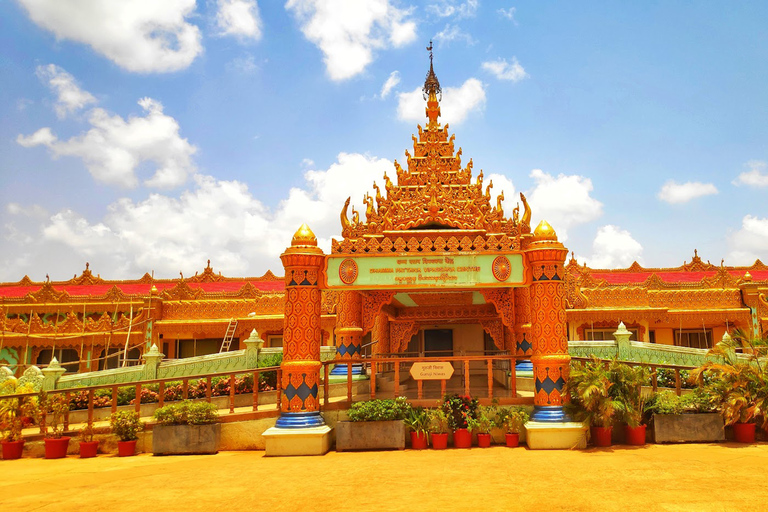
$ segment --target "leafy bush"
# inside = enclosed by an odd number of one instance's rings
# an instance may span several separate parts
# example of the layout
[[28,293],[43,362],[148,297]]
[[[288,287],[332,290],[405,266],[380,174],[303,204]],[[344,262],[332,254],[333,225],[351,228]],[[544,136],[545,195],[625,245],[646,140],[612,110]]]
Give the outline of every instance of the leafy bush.
[[156,410],[154,414],[154,418],[159,424],[166,425],[194,425],[209,424],[218,422],[219,418],[216,406],[210,403],[204,402],[193,402],[186,400],[180,403],[170,404]]
[[140,418],[138,413],[134,411],[121,411],[119,412],[113,413],[110,419],[110,425],[113,433],[122,441],[129,441],[138,439],[138,433],[144,430],[144,423],[140,421]]
[[394,400],[388,399],[379,399],[353,403],[348,412],[349,421],[382,421],[403,420],[409,415],[410,406],[404,397],[399,397]]
[[715,412],[717,408],[717,400],[705,389],[696,388],[693,392],[678,396],[672,390],[664,390],[654,395],[647,408],[651,412],[659,414],[674,414]]

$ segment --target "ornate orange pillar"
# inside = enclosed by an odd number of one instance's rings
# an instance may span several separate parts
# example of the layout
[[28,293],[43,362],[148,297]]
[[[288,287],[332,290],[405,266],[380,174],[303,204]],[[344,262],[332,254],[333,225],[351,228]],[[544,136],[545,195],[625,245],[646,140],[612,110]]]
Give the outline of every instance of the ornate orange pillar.
[[281,415],[276,422],[276,428],[294,428],[317,427],[325,424],[319,410],[318,390],[320,367],[320,347],[322,342],[321,321],[321,291],[319,287],[321,270],[325,255],[317,246],[317,239],[307,225],[303,224],[293,237],[291,245],[281,256],[285,271],[285,292],[282,377]]
[[515,354],[518,356],[525,356],[527,359],[518,359],[516,363],[516,371],[532,371],[533,367],[530,359],[533,347],[531,335],[531,325],[530,290],[527,288],[514,288],[515,320],[514,332],[515,338]]
[[[342,363],[350,361],[361,361],[361,345],[363,333],[362,322],[362,295],[356,291],[341,291],[336,310],[337,314],[336,335],[336,360]],[[348,368],[346,364],[339,364],[333,368],[330,375],[339,376],[347,376]],[[358,363],[352,366],[352,375],[362,375],[362,364]]]
[[542,221],[535,230],[533,237],[526,250],[532,271],[532,282],[530,289],[531,330],[533,347],[531,360],[533,365],[535,391],[533,420],[543,422],[565,422],[567,418],[563,410],[563,405],[567,398],[562,392],[564,385],[568,378],[570,358],[568,352],[566,321],[564,274],[564,266],[567,250],[557,239],[556,233],[546,221]]

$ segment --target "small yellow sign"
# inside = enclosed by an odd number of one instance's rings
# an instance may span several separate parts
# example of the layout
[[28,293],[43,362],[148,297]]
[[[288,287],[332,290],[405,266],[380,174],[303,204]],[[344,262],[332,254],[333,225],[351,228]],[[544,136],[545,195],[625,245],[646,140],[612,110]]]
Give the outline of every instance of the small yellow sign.
[[447,362],[425,362],[421,363],[417,362],[412,365],[410,372],[411,377],[416,380],[445,380],[450,379],[454,372],[454,369],[451,363]]

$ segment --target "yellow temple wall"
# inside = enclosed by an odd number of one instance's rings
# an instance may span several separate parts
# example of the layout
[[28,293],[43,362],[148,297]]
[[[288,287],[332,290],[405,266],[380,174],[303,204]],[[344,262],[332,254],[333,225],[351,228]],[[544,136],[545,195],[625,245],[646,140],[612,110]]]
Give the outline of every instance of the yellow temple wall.
[[674,345],[673,329],[669,328],[655,328],[655,339],[657,344]]

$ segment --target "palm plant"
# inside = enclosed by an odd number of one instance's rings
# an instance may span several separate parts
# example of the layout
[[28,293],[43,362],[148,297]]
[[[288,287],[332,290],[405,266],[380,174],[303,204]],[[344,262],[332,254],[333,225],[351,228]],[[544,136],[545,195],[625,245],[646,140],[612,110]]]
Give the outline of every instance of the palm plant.
[[565,392],[570,395],[571,403],[568,408],[578,421],[587,421],[591,426],[600,427],[608,427],[612,425],[617,408],[622,407],[611,392],[614,385],[608,366],[594,356],[590,361],[583,363],[577,362],[572,365],[570,371],[570,376],[565,386]]
[[[768,338],[753,338],[741,329],[736,329],[731,336],[726,336],[707,353],[713,358],[691,372],[690,381],[697,381],[705,376],[711,377],[707,390],[720,404],[720,409],[726,424],[745,423],[760,420],[763,428],[768,427],[768,384],[766,380],[766,369],[762,358],[768,349]],[[738,358],[736,348],[740,348],[749,356],[746,360]]]
[[608,367],[611,382],[610,395],[613,399],[616,419],[625,423],[630,427],[638,427],[642,422],[647,400],[642,394],[642,386],[647,383],[649,376],[649,370],[642,366],[633,366],[613,360]]

